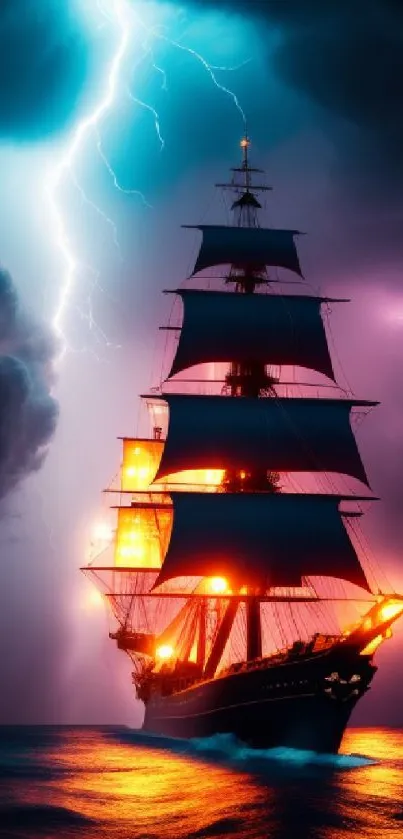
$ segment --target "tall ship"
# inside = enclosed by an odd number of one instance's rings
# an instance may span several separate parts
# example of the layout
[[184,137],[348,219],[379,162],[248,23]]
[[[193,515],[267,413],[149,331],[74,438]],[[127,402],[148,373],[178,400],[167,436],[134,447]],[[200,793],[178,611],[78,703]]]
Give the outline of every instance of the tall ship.
[[260,748],[282,746],[336,753],[354,706],[368,690],[375,673],[374,654],[403,610],[403,598],[389,586],[381,568],[371,559],[360,530],[360,518],[373,497],[355,439],[356,426],[377,403],[357,398],[337,381],[331,353],[330,311],[350,301],[314,294],[302,275],[296,244],[299,231],[261,226],[268,187],[261,171],[250,164],[250,139],[244,136],[240,164],[232,169],[231,182],[217,185],[229,199],[227,224],[195,224],[202,237],[194,269],[180,287],[169,291],[175,301],[165,335],[174,357],[167,375],[143,399],[149,434],[121,438],[123,452],[120,473],[106,492],[113,522],[103,524],[85,570],[102,592],[113,620],[109,637],[131,658],[136,696],[145,705],[144,730],[184,739],[231,733],[250,746]]

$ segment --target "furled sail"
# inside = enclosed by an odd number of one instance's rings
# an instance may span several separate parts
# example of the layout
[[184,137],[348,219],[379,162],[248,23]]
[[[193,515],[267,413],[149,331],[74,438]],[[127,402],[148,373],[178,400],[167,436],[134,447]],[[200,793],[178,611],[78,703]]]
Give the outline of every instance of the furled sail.
[[176,292],[182,299],[184,307],[183,322],[178,345],[170,376],[194,365],[209,362],[243,362],[257,361],[266,364],[295,365],[315,370],[329,377],[334,378],[324,325],[321,316],[321,303],[336,302],[326,298],[291,295],[287,296],[272,294],[244,294],[184,289]]
[[185,225],[183,226],[202,230],[203,238],[201,247],[192,275],[209,267],[225,264],[230,264],[251,269],[257,269],[266,266],[282,267],[301,275],[301,271],[294,238],[298,231],[292,230],[270,229],[254,227],[244,227],[209,225]]
[[161,398],[169,404],[169,430],[156,480],[168,474],[192,468],[229,469],[263,469],[279,472],[334,472],[352,476],[368,484],[365,472],[350,424],[350,411],[353,406],[367,407],[378,403],[349,399],[278,398],[258,398],[164,394]]
[[300,586],[302,576],[325,576],[338,577],[367,589],[368,585],[338,509],[342,496],[318,496],[305,494],[239,493],[221,493],[213,495],[202,493],[176,493],[172,494],[174,512],[173,528],[169,545],[156,585],[171,578],[193,574],[225,577],[234,588],[245,585],[264,588],[278,586]]

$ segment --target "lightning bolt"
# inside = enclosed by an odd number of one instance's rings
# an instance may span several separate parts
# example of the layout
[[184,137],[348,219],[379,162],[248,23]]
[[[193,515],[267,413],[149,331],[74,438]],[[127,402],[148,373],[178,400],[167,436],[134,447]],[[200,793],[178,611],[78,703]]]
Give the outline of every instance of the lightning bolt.
[[100,158],[112,179],[115,188],[122,192],[139,197],[145,206],[150,207],[143,194],[137,189],[127,189],[120,184],[103,148],[100,127],[107,114],[112,110],[121,88],[134,103],[150,112],[153,118],[155,130],[162,150],[165,142],[161,132],[160,119],[158,113],[151,105],[134,95],[121,79],[124,62],[128,55],[134,23],[137,29],[146,33],[147,42],[142,44],[143,53],[136,66],[150,56],[153,70],[161,76],[163,90],[168,91],[166,72],[155,60],[150,41],[162,41],[179,50],[186,52],[202,65],[216,87],[231,98],[246,125],[246,116],[235,93],[217,80],[215,71],[237,69],[247,63],[250,59],[234,67],[218,67],[209,63],[199,52],[162,33],[160,27],[149,28],[133,11],[133,7],[129,0],[108,0],[107,9],[101,0],[97,0],[96,6],[105,21],[117,29],[116,49],[107,69],[104,93],[92,110],[79,121],[61,158],[48,174],[45,187],[51,211],[51,219],[55,241],[63,261],[63,272],[52,322],[53,329],[59,341],[60,347],[59,361],[64,356],[68,348],[68,342],[64,330],[64,319],[81,272],[86,271],[93,275],[92,287],[87,301],[88,313],[79,312],[82,318],[86,319],[97,340],[102,339],[110,347],[104,332],[96,325],[92,314],[91,293],[98,285],[99,274],[96,270],[84,264],[75,253],[61,206],[60,195],[62,185],[69,180],[78,192],[82,200],[110,227],[114,243],[122,259],[115,222],[89,198],[77,179],[74,168],[87,141],[92,138]]
[[155,33],[155,37],[166,42],[179,50],[186,52],[193,57],[204,67],[211,79],[215,87],[229,96],[240,114],[245,128],[247,122],[245,113],[235,93],[230,89],[220,83],[215,75],[214,70],[232,70],[249,63],[250,59],[247,60],[236,66],[236,68],[221,67],[210,64],[202,55],[195,50],[185,45],[162,34]]
[[[116,24],[119,33],[117,47],[108,69],[106,89],[103,97],[90,113],[79,122],[74,132],[69,146],[55,168],[50,172],[46,188],[49,201],[57,245],[62,255],[65,267],[55,312],[52,321],[53,328],[60,342],[61,349],[59,358],[66,354],[67,342],[63,330],[63,321],[66,309],[73,291],[79,268],[79,262],[72,248],[63,214],[57,200],[59,189],[64,179],[69,176],[80,192],[82,198],[98,212],[112,228],[115,242],[117,242],[116,228],[113,222],[95,205],[87,197],[78,184],[73,171],[73,167],[82,149],[85,142],[92,132],[97,132],[99,124],[112,107],[115,101],[121,68],[129,46],[131,26],[131,17],[125,0],[116,0],[113,5],[112,15],[107,15],[104,9],[98,4],[100,11]],[[102,154],[99,141],[98,150]]]

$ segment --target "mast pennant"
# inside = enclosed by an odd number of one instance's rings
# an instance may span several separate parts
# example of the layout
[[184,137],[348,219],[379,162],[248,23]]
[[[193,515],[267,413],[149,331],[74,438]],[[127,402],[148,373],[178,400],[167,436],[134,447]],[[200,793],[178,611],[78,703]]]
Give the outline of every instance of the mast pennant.
[[255,227],[249,227],[210,225],[182,225],[186,228],[198,229],[202,232],[203,238],[199,254],[192,275],[210,267],[225,264],[232,264],[236,266],[256,269],[265,266],[272,266],[285,268],[301,276],[301,270],[294,240],[294,235],[299,235],[299,231],[293,230],[270,229]]
[[334,472],[352,476],[369,485],[350,424],[350,410],[356,406],[370,407],[378,403],[355,399],[267,398],[165,394],[158,397],[151,396],[145,398],[167,401],[169,408],[169,431],[155,482],[169,474],[190,469],[264,469],[280,472]]
[[327,298],[302,296],[298,295],[250,294],[184,289],[173,291],[182,298],[184,309],[183,321],[177,350],[169,377],[194,365],[209,362],[260,362],[266,364],[295,365],[317,371],[334,380],[334,375],[321,314],[321,303],[344,302]]
[[164,562],[155,586],[175,577],[191,575],[226,577],[232,587],[251,586],[262,588],[281,586],[301,586],[301,576],[325,576],[338,577],[369,590],[365,576],[344,525],[338,508],[342,496],[315,496],[306,494],[240,493],[187,493],[173,492],[172,496],[174,512],[172,535]]

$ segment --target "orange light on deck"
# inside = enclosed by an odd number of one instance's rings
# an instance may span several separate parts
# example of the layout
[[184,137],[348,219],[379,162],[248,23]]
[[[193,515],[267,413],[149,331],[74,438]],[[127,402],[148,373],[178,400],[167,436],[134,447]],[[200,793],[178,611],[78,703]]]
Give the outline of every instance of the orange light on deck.
[[345,637],[356,638],[364,635],[372,631],[379,629],[379,635],[371,639],[361,653],[363,655],[370,655],[374,652],[384,639],[391,637],[392,633],[390,626],[385,629],[384,624],[391,623],[403,614],[403,598],[391,597],[389,600],[385,595],[382,601],[371,608],[369,612],[353,625],[345,629],[343,633]]
[[170,659],[173,655],[174,654],[174,650],[172,646],[167,644],[165,645],[166,644],[159,646],[156,650],[156,657],[162,660],[166,660]]
[[378,614],[378,618],[379,622],[383,622],[387,621],[396,617],[403,612],[403,603],[395,602],[392,601],[380,607]]
[[209,579],[208,584],[210,591],[216,594],[222,594],[228,591],[228,584],[226,579],[221,577],[214,577]]
[[244,137],[240,142],[241,149],[242,148],[246,148],[250,145],[250,141],[248,138]]
[[384,633],[378,635],[369,642],[365,648],[361,650],[360,655],[365,656],[374,654],[378,648],[383,642],[385,640],[392,637],[392,631],[389,627]]

